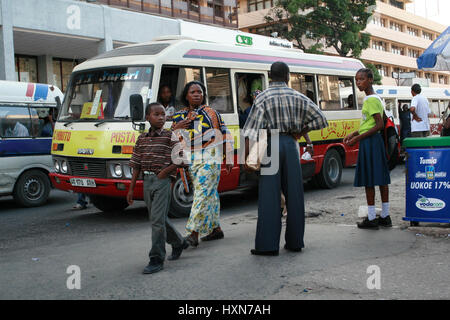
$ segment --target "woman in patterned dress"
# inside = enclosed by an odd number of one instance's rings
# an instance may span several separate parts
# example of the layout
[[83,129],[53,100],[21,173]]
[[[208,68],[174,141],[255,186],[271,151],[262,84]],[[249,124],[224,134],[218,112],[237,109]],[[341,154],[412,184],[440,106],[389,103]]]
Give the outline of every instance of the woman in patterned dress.
[[189,167],[189,173],[194,189],[194,197],[189,219],[186,226],[187,235],[186,239],[191,246],[197,247],[199,234],[206,235],[200,239],[206,241],[220,239],[225,237],[220,227],[219,217],[220,211],[220,201],[218,191],[223,155],[227,155],[226,173],[230,173],[233,166],[228,159],[233,159],[234,154],[233,147],[233,140],[219,113],[205,104],[206,98],[204,85],[196,80],[185,85],[181,99],[186,108],[174,114],[172,128],[178,135],[183,137],[181,142],[189,145],[187,149],[191,151],[191,161]]

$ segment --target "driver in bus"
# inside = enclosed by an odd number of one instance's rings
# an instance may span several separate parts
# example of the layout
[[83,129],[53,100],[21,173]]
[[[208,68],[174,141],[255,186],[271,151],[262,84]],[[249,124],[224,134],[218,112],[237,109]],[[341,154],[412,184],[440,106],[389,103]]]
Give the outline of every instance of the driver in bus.
[[164,84],[160,87],[158,95],[158,102],[162,104],[166,112],[166,120],[170,120],[175,112],[175,102],[173,98],[172,91],[169,85]]

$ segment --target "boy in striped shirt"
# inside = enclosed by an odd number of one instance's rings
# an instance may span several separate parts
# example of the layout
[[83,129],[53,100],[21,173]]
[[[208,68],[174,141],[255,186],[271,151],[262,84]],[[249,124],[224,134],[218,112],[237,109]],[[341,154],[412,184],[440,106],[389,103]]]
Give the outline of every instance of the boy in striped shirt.
[[166,242],[172,245],[172,255],[167,259],[174,260],[179,258],[183,250],[187,248],[188,244],[170,221],[168,215],[171,197],[171,177],[175,178],[177,165],[172,162],[172,151],[179,142],[172,132],[163,128],[166,120],[165,109],[160,103],[152,103],[147,106],[146,111],[146,119],[151,125],[149,132],[140,135],[133,150],[133,154],[130,160],[130,167],[133,168],[133,173],[129,191],[127,195],[127,200],[130,205],[133,203],[133,196],[135,184],[138,177],[142,171],[144,179],[143,191],[144,199],[147,206],[152,227],[152,247],[149,255],[150,261],[143,271],[144,274],[154,273],[162,270],[166,252],[165,247]]

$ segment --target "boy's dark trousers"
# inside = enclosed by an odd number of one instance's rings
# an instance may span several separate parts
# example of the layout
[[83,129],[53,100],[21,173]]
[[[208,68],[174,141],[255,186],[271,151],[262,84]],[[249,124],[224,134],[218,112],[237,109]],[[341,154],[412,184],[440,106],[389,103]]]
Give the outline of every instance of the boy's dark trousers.
[[183,243],[184,239],[171,222],[168,217],[168,213],[171,199],[171,182],[170,178],[160,179],[153,173],[148,174],[144,174],[144,184],[143,188],[144,200],[147,206],[152,229],[152,246],[149,255],[149,259],[153,258],[163,262],[166,254],[165,245],[166,242],[175,247],[180,247]]

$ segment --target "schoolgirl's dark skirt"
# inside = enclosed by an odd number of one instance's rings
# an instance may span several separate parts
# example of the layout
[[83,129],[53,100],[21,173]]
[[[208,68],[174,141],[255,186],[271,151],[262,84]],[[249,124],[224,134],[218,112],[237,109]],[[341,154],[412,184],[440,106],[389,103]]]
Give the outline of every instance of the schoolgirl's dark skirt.
[[357,187],[367,187],[382,186],[390,184],[390,177],[384,143],[381,134],[377,133],[360,141],[357,164],[355,173],[354,186]]

